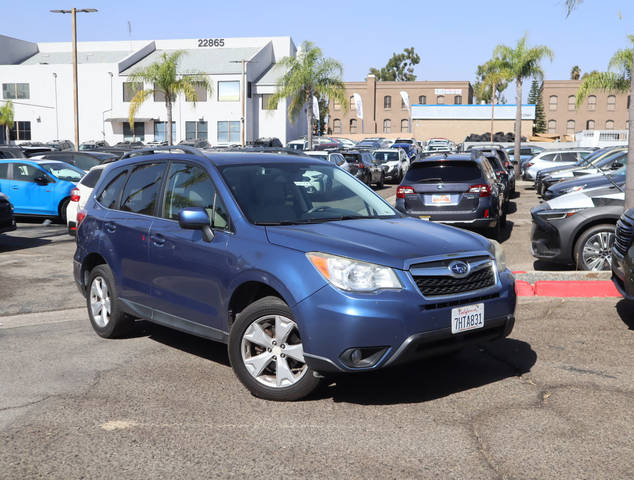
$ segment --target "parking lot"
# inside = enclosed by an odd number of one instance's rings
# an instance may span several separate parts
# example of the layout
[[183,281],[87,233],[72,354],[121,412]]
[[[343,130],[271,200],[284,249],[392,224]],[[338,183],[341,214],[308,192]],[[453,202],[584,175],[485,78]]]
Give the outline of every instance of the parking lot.
[[[0,443],[0,470],[2,478],[196,478],[221,477],[378,478],[633,478],[634,424],[631,420],[631,406],[634,399],[634,307],[617,298],[520,298],[515,329],[509,338],[456,354],[377,373],[339,377],[302,402],[286,403],[265,402],[250,395],[233,375],[224,346],[143,322],[131,338],[107,341],[95,335],[87,319],[84,301],[73,284],[71,262],[75,241],[65,233],[65,226],[21,222],[17,231],[0,237]],[[511,270],[545,270],[551,267],[534,262],[529,250],[530,209],[538,200],[522,186],[512,208],[503,244]],[[378,193],[392,201],[396,188],[388,185]]]

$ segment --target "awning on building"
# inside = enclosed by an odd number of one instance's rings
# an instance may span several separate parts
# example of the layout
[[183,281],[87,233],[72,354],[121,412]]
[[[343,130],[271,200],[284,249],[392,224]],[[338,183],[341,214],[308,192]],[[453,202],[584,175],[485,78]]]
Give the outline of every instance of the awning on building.
[[[126,117],[110,117],[105,119],[105,121],[110,122],[116,123],[117,122],[129,122],[129,119]],[[152,118],[143,118],[135,117],[135,122],[157,121],[158,121],[158,119]]]

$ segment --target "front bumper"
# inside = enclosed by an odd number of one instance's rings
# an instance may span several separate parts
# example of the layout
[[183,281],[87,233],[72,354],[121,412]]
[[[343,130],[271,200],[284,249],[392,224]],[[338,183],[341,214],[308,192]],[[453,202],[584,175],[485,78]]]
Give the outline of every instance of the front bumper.
[[[352,294],[338,290],[328,285],[295,306],[294,311],[300,321],[300,330],[303,341],[306,361],[311,368],[323,372],[348,372],[374,370],[459,348],[464,345],[502,338],[510,334],[514,324],[514,313],[516,304],[515,281],[509,270],[500,273],[496,286],[489,289],[461,294],[439,300],[423,297],[413,280],[404,272],[398,272],[404,286],[401,291],[384,291],[373,294]],[[460,334],[451,334],[451,309],[459,306],[484,303],[484,327]],[[381,349],[382,355],[373,365],[365,367],[353,367],[342,360],[342,354],[352,348]]]
[[634,301],[634,259],[631,254],[634,253],[630,247],[627,254],[624,256],[617,250],[613,247],[612,252],[612,281],[619,292],[626,300]]
[[564,220],[557,220],[555,224],[541,217],[538,212],[548,208],[545,203],[536,207],[531,210],[532,221],[531,236],[531,253],[535,258],[547,260],[558,263],[563,263],[567,264],[572,263],[572,252],[567,249],[562,243],[562,234],[559,228]]

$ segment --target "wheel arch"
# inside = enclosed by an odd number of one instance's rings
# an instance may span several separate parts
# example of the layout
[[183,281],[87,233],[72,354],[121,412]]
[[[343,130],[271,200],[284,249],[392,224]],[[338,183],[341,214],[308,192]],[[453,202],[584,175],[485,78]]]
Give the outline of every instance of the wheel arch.
[[70,202],[70,195],[62,198],[59,203],[58,206],[57,211],[58,209],[58,216],[61,218],[65,218],[65,212],[62,212],[62,207],[66,206],[69,204],[64,205],[66,201]]
[[265,297],[272,296],[279,298],[289,305],[289,301],[275,288],[269,284],[259,280],[245,280],[235,288],[232,293],[227,306],[228,307],[227,314],[228,329],[230,330],[233,323],[241,311],[249,305],[258,300]]
[[612,225],[616,228],[616,223],[620,216],[609,216],[603,216],[591,219],[585,222],[578,226],[572,238],[572,241],[570,245],[570,256],[573,263],[576,263],[575,252],[577,243],[580,237],[589,229],[596,226],[601,225]]
[[86,288],[88,281],[88,277],[90,273],[96,266],[104,264],[108,266],[108,264],[104,257],[97,253],[94,252],[87,255],[82,262],[81,273],[81,278],[84,288]]

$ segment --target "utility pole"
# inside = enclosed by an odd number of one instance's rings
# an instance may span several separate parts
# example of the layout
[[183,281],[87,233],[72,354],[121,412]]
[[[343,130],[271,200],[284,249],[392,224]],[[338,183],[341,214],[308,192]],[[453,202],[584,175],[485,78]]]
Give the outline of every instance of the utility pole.
[[70,10],[50,10],[50,12],[55,13],[68,14],[69,12],[72,16],[72,47],[73,69],[73,88],[74,110],[74,126],[75,146],[75,150],[79,150],[79,122],[78,99],[78,78],[77,55],[77,41],[76,18],[76,13],[90,13],[99,11],[93,8],[85,9],[78,9],[74,7]]
[[241,82],[242,86],[242,93],[241,98],[242,102],[241,107],[241,146],[244,148],[246,145],[246,96],[247,92],[246,75],[246,60],[242,59],[242,78]]

